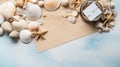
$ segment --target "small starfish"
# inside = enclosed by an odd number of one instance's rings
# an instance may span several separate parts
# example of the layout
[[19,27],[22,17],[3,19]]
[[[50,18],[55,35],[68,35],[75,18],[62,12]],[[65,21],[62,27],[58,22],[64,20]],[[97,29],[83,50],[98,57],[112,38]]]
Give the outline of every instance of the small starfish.
[[110,14],[106,16],[106,20],[104,21],[103,26],[104,26],[108,23],[110,22],[108,21],[112,20],[112,17],[113,13],[110,13]]
[[42,40],[46,40],[43,35],[47,33],[48,31],[41,32],[40,27],[37,32],[32,32],[33,35],[37,35],[35,39],[36,39],[38,42],[39,38],[42,38]]

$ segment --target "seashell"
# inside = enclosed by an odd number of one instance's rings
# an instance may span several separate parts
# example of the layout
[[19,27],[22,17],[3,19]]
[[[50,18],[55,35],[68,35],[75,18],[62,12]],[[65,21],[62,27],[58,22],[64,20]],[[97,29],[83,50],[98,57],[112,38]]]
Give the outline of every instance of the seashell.
[[71,16],[69,16],[68,19],[69,22],[73,24],[76,22],[76,18]]
[[59,8],[61,0],[44,0],[45,4],[44,5],[47,10],[52,10],[53,11]]
[[28,30],[24,29],[26,30],[22,30],[20,33],[20,40],[24,42],[26,44],[31,42],[32,38],[32,33]]
[[18,38],[19,36],[19,32],[15,31],[12,31],[9,35],[9,37],[14,38]]
[[38,5],[34,4],[28,2],[25,8],[25,14],[28,19],[33,21],[38,20],[41,16],[41,9]]
[[38,1],[38,5],[41,7],[45,6],[44,5],[44,1]]
[[75,2],[74,4],[75,1],[74,0],[70,0],[69,2],[69,6],[70,8],[74,8],[75,6]]
[[115,9],[115,6],[112,2],[110,8],[113,9]]
[[27,27],[28,23],[24,20],[22,19],[19,21],[14,21],[12,24],[12,28],[17,31],[20,31]]
[[0,24],[1,24],[4,22],[4,18],[1,14],[0,16]]
[[99,22],[94,26],[97,28],[102,28],[100,29],[104,28],[103,25],[103,23]]
[[33,3],[37,3],[39,1],[37,0],[29,0],[29,2]]
[[16,10],[16,15],[24,15],[25,12],[24,9],[23,9],[19,7],[17,7]]
[[28,28],[30,31],[34,31],[38,30],[39,26],[39,23],[37,22],[31,22],[28,24]]
[[16,6],[20,6],[20,7],[24,5],[24,0],[14,0]]
[[106,32],[110,32],[110,28],[107,27],[102,29],[104,30],[102,31]]
[[14,4],[12,4],[14,3],[9,1],[7,2],[6,2],[0,5],[0,14],[6,19],[8,19],[12,17],[13,16],[14,16],[16,9]]
[[12,27],[10,23],[6,21],[7,22],[2,23],[1,27],[2,27],[4,31],[9,33],[10,32],[12,31]]
[[77,17],[78,16],[78,12],[77,11],[73,11],[72,14],[73,17]]
[[17,15],[15,16],[13,16],[14,21],[20,21],[21,17]]
[[64,6],[68,6],[69,2],[68,0],[61,0],[61,5]]
[[3,35],[3,30],[4,29],[0,28],[0,36]]

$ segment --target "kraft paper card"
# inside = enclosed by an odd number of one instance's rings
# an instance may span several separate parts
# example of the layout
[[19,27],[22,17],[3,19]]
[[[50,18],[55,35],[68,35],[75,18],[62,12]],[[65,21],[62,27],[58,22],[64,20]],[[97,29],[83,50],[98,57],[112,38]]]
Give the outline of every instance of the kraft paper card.
[[74,24],[70,24],[72,23],[68,22],[67,18],[63,18],[64,10],[63,8],[59,8],[58,10],[54,11],[47,11],[43,9],[42,13],[43,12],[45,13],[47,17],[46,17],[42,19],[40,19],[44,22],[42,26],[46,28],[48,31],[48,33],[43,36],[47,39],[45,40],[37,40],[39,41],[34,40],[37,48],[39,52],[49,49],[54,47],[59,46],[68,42],[82,37],[92,33],[96,31],[96,29],[92,26],[88,24],[84,21],[81,19],[80,14],[78,18],[77,17],[77,22]]

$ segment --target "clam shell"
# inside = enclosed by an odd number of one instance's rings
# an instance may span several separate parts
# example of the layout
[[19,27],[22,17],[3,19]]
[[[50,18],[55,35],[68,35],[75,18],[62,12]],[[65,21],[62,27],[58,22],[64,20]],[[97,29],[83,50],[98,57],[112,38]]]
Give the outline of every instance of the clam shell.
[[28,28],[30,31],[34,31],[38,30],[39,26],[39,23],[37,22],[31,22],[28,24]]
[[1,24],[4,22],[4,18],[1,14],[0,16],[0,24]]
[[28,24],[29,23],[22,19],[19,21],[14,21],[12,24],[12,28],[17,31],[20,31],[27,27]]
[[26,30],[22,30],[20,33],[20,40],[24,42],[25,44],[30,43],[32,39],[32,35],[30,31],[25,29]]
[[9,37],[14,38],[18,38],[19,36],[19,32],[15,31],[12,31],[9,35]]
[[7,22],[2,23],[1,27],[2,27],[4,31],[9,33],[10,32],[12,31],[12,27],[10,23],[6,21]]
[[4,18],[8,19],[12,17],[13,16],[14,16],[16,9],[16,8],[13,2],[7,1],[9,2],[6,2],[0,5],[0,13],[3,17],[4,15]]
[[41,16],[41,9],[38,5],[34,4],[28,2],[25,8],[25,14],[28,19],[33,21],[38,20]]
[[61,1],[62,0],[44,0],[45,4],[44,5],[47,10],[55,10],[59,8]]
[[0,37],[3,33],[3,30],[4,29],[0,28]]

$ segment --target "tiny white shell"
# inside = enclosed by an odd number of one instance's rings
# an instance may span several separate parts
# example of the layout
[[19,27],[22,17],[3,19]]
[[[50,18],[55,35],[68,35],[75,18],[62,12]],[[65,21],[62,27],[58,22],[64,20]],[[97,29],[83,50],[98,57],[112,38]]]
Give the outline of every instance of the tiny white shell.
[[36,31],[39,27],[39,23],[37,22],[30,22],[28,25],[28,29],[31,31]]
[[73,11],[72,14],[73,18],[74,17],[78,16],[78,12],[77,11]]
[[34,21],[38,20],[41,16],[41,9],[38,5],[34,4],[28,2],[25,8],[25,14],[28,19],[32,21]]
[[99,22],[95,25],[95,27],[100,28],[104,28],[103,25],[103,23]]
[[41,7],[45,6],[44,5],[44,1],[38,1],[38,5]]
[[14,18],[13,19],[16,21],[20,21],[21,17],[17,15],[12,17]]
[[1,14],[0,16],[0,24],[1,24],[4,22],[4,18]]
[[0,28],[0,37],[3,33],[3,30],[4,29]]
[[102,29],[104,30],[102,31],[106,32],[110,32],[110,28],[107,27]]
[[3,22],[1,26],[5,32],[9,32],[8,33],[12,31],[12,27],[10,23],[6,21],[7,22]]
[[18,38],[19,36],[19,32],[15,31],[12,31],[9,35],[9,37],[14,38]]
[[4,18],[8,19],[12,17],[13,16],[14,16],[16,9],[15,4],[14,6],[13,2],[7,1],[9,2],[6,2],[0,5],[0,13],[3,17],[4,15]]
[[61,2],[60,1],[62,0],[44,0],[45,4],[44,5],[47,10],[52,10],[53,11],[59,8]]
[[69,2],[68,0],[61,0],[61,5],[64,6],[68,6]]
[[68,19],[69,22],[73,24],[76,22],[76,18],[71,16],[69,16]]
[[20,40],[24,42],[26,44],[31,42],[32,38],[32,33],[28,30],[24,29],[26,30],[22,30],[20,33]]

